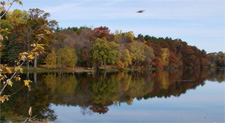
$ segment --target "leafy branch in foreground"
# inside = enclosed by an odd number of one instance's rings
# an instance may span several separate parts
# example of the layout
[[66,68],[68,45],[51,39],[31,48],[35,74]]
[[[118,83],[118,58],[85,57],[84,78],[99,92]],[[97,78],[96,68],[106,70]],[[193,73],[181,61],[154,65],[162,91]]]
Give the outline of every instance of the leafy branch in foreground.
[[[7,75],[3,74],[2,73],[3,70],[1,69],[5,68],[10,74],[12,72],[10,68],[6,67],[5,66],[0,64],[0,82],[3,82],[4,85],[0,92],[0,100],[3,104],[4,101],[9,99],[10,95],[5,95],[1,96],[3,91],[6,87],[8,85],[12,86],[13,82],[12,84],[12,80],[15,76],[16,80],[20,80],[19,76],[16,76],[17,72],[22,69],[19,69],[15,70],[14,74],[8,79]],[[22,5],[22,1],[20,0],[3,0],[5,1],[0,1],[1,6],[0,7],[0,13],[1,13],[0,17],[0,21],[1,23],[1,19],[7,14],[14,3],[19,3],[17,4]],[[1,29],[0,27],[0,48],[4,37],[7,41],[8,39],[7,35],[2,35],[2,32],[7,34],[11,33],[8,30],[8,28],[4,29]],[[23,62],[17,67],[17,68],[22,66]],[[3,9],[7,8],[7,10],[5,10]]]
[[3,8],[6,8],[6,5],[8,7],[6,11],[4,11],[4,12],[1,16],[1,18],[5,16],[7,12],[9,12],[10,9],[14,3],[18,3],[19,5],[23,5],[22,1],[20,0],[7,0],[9,2],[6,2],[6,0],[5,1],[0,1],[0,5],[1,4]]
[[[13,86],[13,82],[18,81],[22,81],[19,74],[23,72],[22,66],[26,63],[32,62],[36,60],[39,55],[44,53],[44,44],[39,44],[44,40],[45,36],[50,34],[51,33],[50,29],[49,29],[46,21],[42,22],[36,29],[35,27],[35,38],[33,38],[32,43],[33,44],[28,43],[29,47],[33,47],[31,48],[26,49],[29,51],[25,52],[22,52],[18,54],[18,60],[15,61],[16,64],[14,68],[7,67],[7,65],[4,65],[0,63],[0,83],[3,87],[0,87],[0,101],[3,102],[6,100],[8,100],[10,96],[14,94],[14,93],[10,95],[3,95],[3,93],[5,89],[8,85],[12,87]],[[9,10],[12,6],[14,3],[18,3],[19,5],[23,5],[22,4],[21,0],[3,0],[5,1],[0,1],[0,9],[1,13],[0,18],[0,23],[5,22],[5,20],[10,19],[13,14],[9,12]],[[10,35],[15,33],[16,28],[11,28],[6,26],[6,27],[0,29],[0,44],[2,44],[3,40],[6,42],[10,42],[12,41],[11,37],[7,37]],[[30,90],[30,86],[31,80],[23,80],[23,87],[28,87],[28,90]],[[29,35],[28,38],[31,34],[31,33],[27,34]],[[21,19],[17,21],[23,21]],[[22,39],[25,40],[30,40],[28,39]],[[10,23],[13,24],[15,23]],[[12,54],[7,54],[10,55]]]
[[[44,52],[44,48],[42,44],[32,44],[33,49],[31,51],[27,52],[20,53],[19,57],[19,61],[17,63],[18,66],[15,67],[13,71],[15,72],[12,72],[12,70],[6,66],[1,65],[0,72],[1,70],[0,75],[0,82],[3,83],[3,87],[0,92],[0,96],[1,96],[4,90],[7,86],[8,85],[12,87],[13,84],[13,80],[17,81],[21,81],[20,75],[18,74],[23,72],[23,69],[21,68],[23,64],[27,61],[31,62],[33,60],[40,54],[42,54]],[[33,81],[29,80],[23,80],[24,84],[24,86],[28,87],[29,91],[30,90],[30,86],[29,84]],[[3,95],[0,99],[0,101],[4,102],[6,99],[7,101],[10,96],[11,95]],[[10,78],[5,74],[2,73],[3,69],[4,69],[8,72],[6,73],[10,73],[12,74]]]

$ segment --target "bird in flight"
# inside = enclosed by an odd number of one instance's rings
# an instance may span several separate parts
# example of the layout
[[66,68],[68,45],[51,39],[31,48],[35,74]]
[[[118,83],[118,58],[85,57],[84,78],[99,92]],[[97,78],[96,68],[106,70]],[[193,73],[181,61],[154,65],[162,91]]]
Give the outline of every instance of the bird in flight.
[[136,12],[138,13],[142,13],[146,10],[140,10],[138,11]]

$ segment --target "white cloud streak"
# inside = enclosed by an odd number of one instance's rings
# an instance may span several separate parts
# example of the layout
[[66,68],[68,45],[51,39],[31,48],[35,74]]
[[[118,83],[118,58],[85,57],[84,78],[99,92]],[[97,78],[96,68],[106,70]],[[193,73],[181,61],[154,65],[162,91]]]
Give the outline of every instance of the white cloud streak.
[[[53,18],[60,18],[63,20],[88,20],[95,19],[93,20],[102,19],[140,19],[186,19],[184,20],[192,19],[196,19],[221,16],[225,10],[221,6],[211,9],[213,1],[197,1],[188,2],[183,0],[179,2],[175,0],[167,0],[163,4],[162,0],[158,1],[146,1],[148,2],[140,1],[139,2],[135,1],[133,2],[124,0],[124,1],[119,0],[109,1],[111,2],[87,1],[88,0],[80,2],[74,2],[61,4],[53,7],[53,6],[49,7],[49,6],[45,7],[44,10],[51,13]],[[145,9],[146,11],[142,14],[137,14],[136,11],[140,9]],[[129,5],[123,5],[125,4],[130,4]],[[213,4],[216,5],[218,4]]]
[[[206,46],[201,48],[208,49],[210,52],[212,41],[217,43],[213,44],[217,49],[225,51],[224,47],[225,41],[224,37],[225,31],[224,32],[225,20],[225,6],[224,8],[225,0],[75,0],[69,0],[65,1],[59,0],[23,0],[24,6],[20,9],[39,8],[51,13],[51,18],[59,21],[60,26],[66,27],[69,26],[77,26],[90,25],[95,27],[99,26],[107,26],[113,31],[117,29],[120,29],[124,31],[133,31],[137,33],[147,34],[159,37],[160,36],[164,37],[167,36],[174,38],[181,38],[185,40],[188,39],[188,42],[199,47]],[[135,12],[142,9],[146,10],[143,14],[139,14]],[[209,41],[202,44],[200,44],[204,41]],[[198,39],[198,42],[195,40]]]

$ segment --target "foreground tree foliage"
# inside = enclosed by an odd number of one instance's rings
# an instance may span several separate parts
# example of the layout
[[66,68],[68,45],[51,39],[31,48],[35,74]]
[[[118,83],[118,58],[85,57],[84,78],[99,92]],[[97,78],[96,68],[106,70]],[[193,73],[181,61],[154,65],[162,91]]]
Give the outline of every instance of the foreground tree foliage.
[[[23,71],[22,66],[27,62],[28,66],[30,62],[32,62],[36,63],[36,60],[38,56],[43,54],[44,52],[44,45],[39,43],[43,40],[44,40],[44,36],[51,33],[45,24],[42,24],[40,27],[36,28],[35,37],[34,39],[30,40],[31,34],[32,33],[27,33],[27,45],[25,45],[24,34],[26,25],[29,19],[25,11],[15,10],[13,12],[9,12],[9,10],[13,4],[13,3],[17,3],[21,5],[23,3],[19,0],[9,0],[5,1],[1,1],[1,7],[0,5],[1,10],[0,21],[0,50],[1,54],[0,58],[0,86],[1,84],[0,93],[0,100],[3,104],[6,101],[8,101],[10,97],[18,92],[18,91],[11,93],[6,93],[5,91],[6,87],[15,87],[13,86],[15,82],[21,82],[22,84],[21,90],[23,87],[27,87],[29,92],[31,90],[30,83],[33,83],[32,82],[29,78],[21,80],[20,75]],[[28,121],[32,121],[30,119],[32,115],[32,109],[30,106],[29,111],[30,118],[27,118],[24,122]],[[1,64],[3,62],[1,61],[8,63],[8,65],[14,65],[14,69],[7,66],[7,64]],[[26,49],[26,50],[20,47],[21,42],[24,46],[30,47]],[[2,61],[2,56],[4,58]],[[32,41],[34,42],[29,42]],[[5,71],[7,72],[2,72]]]

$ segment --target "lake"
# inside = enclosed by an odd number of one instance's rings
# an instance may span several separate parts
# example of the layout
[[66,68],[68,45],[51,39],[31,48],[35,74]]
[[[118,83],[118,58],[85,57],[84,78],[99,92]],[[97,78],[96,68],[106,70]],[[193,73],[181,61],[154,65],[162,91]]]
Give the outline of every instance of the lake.
[[31,92],[25,87],[23,87],[21,82],[14,82],[14,87],[7,87],[4,93],[7,94],[13,94],[7,102],[0,104],[0,121],[13,123],[16,122],[22,122],[29,116],[28,112],[30,105],[32,108],[32,117],[40,121],[45,120],[58,123],[81,123],[86,122],[115,123],[128,123],[132,122],[143,123],[155,122],[166,123],[182,122],[193,123],[219,123],[225,122],[225,70],[181,70],[159,71],[122,72],[116,73],[108,73],[104,72],[96,73],[27,73],[20,75],[23,80],[30,78],[33,81],[31,85]]

